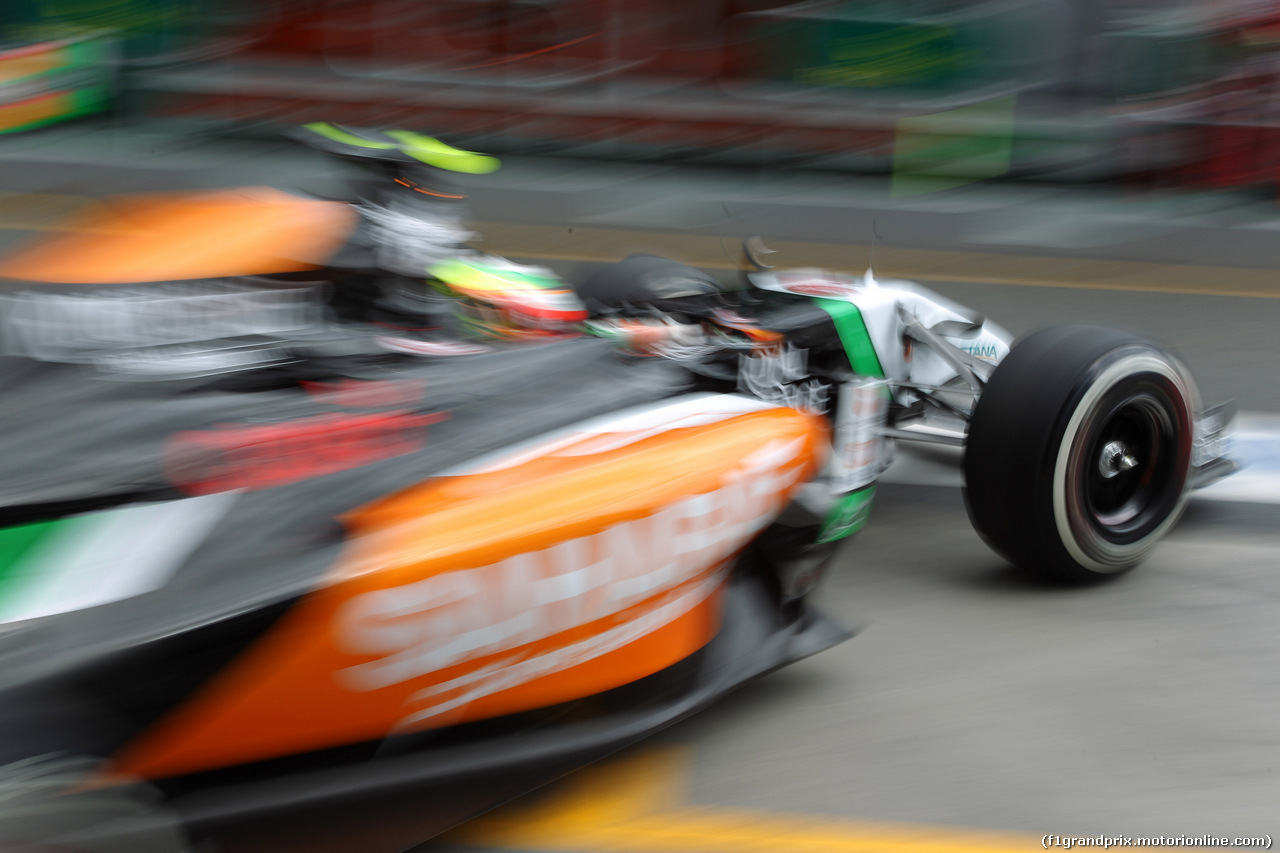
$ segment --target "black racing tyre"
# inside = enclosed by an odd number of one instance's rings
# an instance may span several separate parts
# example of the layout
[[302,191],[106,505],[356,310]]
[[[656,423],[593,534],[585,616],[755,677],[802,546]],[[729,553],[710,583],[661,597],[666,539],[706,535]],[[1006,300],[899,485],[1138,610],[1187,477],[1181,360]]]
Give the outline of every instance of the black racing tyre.
[[1187,500],[1197,389],[1179,361],[1152,344],[1130,334],[1095,327],[1069,326],[1046,329],[1016,344],[995,371],[979,399],[969,427],[964,464],[965,500],[973,526],[995,551],[1021,567],[1040,574],[1073,581],[1093,580],[1126,572],[1144,559],[1178,520]]
[[680,310],[684,303],[719,292],[721,288],[714,278],[691,266],[660,256],[645,254],[633,254],[619,262],[600,267],[574,288],[591,314],[596,315],[625,307],[667,307]]

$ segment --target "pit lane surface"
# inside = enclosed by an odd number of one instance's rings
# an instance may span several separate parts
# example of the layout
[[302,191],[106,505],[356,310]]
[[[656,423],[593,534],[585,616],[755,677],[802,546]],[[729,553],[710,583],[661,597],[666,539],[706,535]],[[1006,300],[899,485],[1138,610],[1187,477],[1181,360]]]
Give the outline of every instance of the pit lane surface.
[[[1013,831],[1019,846],[1045,834],[1242,835],[1276,833],[1280,783],[1280,670],[1275,666],[1280,639],[1280,510],[1256,495],[1234,494],[1231,500],[1197,499],[1183,523],[1145,566],[1132,574],[1096,587],[1068,588],[1027,581],[988,551],[969,527],[945,450],[907,451],[879,494],[868,528],[851,541],[819,596],[825,610],[866,628],[851,642],[750,685],[714,708],[627,754],[638,757],[677,747],[682,762],[659,781],[672,788],[687,773],[678,801],[724,819],[699,842],[707,849],[810,849],[823,820],[835,820],[821,850],[894,849],[882,821],[946,828],[939,837],[968,838],[970,849],[995,849],[1000,838],[986,830]],[[1235,398],[1246,412],[1280,413],[1280,384],[1274,380],[1280,299],[1212,294],[1212,279],[1195,293],[961,281],[937,283],[937,290],[996,318],[1016,335],[1047,322],[1089,322],[1137,329],[1170,345],[1196,372],[1207,400]],[[483,824],[422,849],[549,849],[532,812],[501,837],[483,834]],[[1254,469],[1266,494],[1278,439],[1265,418],[1255,420]],[[610,836],[573,839],[565,833],[562,849],[635,849]],[[635,247],[663,251],[661,235],[646,231]],[[649,839],[647,850],[694,849],[673,840]],[[624,773],[612,782],[621,791],[634,777]],[[834,246],[846,258],[862,257],[847,246]],[[572,263],[592,260],[573,252]]]

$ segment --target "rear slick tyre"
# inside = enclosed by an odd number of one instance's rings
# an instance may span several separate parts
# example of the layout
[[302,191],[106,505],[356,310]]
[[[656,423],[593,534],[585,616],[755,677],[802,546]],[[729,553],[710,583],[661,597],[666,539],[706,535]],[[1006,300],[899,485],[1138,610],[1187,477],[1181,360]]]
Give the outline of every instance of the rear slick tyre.
[[1129,334],[1101,328],[1072,326],[1047,329],[1019,342],[997,368],[981,395],[970,423],[964,464],[966,504],[974,527],[993,549],[1022,568],[1039,574],[1072,581],[1095,580],[1120,574],[1138,565],[1174,526],[1186,504],[1197,393],[1194,383],[1176,359],[1150,343]]

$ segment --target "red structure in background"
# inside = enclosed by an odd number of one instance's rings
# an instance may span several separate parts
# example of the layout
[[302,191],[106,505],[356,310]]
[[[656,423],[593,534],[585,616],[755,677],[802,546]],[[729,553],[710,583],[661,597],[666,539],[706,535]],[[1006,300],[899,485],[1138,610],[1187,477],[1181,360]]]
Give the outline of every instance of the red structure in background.
[[[801,15],[835,18],[858,3],[800,4],[783,0],[283,0],[266,8],[244,50],[215,62],[181,66],[138,77],[152,112],[275,125],[323,119],[357,125],[410,127],[497,151],[528,148],[598,156],[727,155],[752,162],[806,162],[885,173],[893,167],[897,118],[949,108],[905,101],[891,90],[785,83],[775,72],[789,60],[774,53],[780,44],[796,45],[785,29]],[[1151,177],[1162,183],[1220,188],[1272,184],[1280,175],[1280,7],[1255,2],[1250,13],[1206,19],[1190,32],[1200,43],[1212,39],[1214,59],[1199,76],[1121,96],[1090,80],[1084,59],[1071,66],[1082,77],[1068,87],[1091,94],[1062,106],[1036,106],[1036,82],[1019,87],[1013,139],[1013,174],[1049,179],[1083,165],[1091,179]],[[1053,46],[1083,58],[1109,34],[1101,31]],[[1007,34],[998,4],[992,4],[982,26]],[[878,61],[901,64],[908,56],[881,48]],[[978,129],[977,136],[1009,134],[1009,129]],[[907,14],[904,2],[900,25],[921,26]],[[1076,127],[1097,127],[1087,139]],[[956,3],[968,13],[984,6]]]
[[749,89],[756,47],[750,36],[756,14],[788,4],[774,0],[414,0],[300,0],[257,24],[251,48],[218,65],[172,70],[143,83],[153,110],[168,115],[285,123],[326,120],[358,125],[403,126],[444,134],[496,148],[544,144],[565,147],[601,144],[630,150],[759,152],[762,156],[833,156],[855,151],[877,158],[885,169],[892,156],[892,122],[862,118],[853,111],[793,107],[781,99],[763,105]]
[[351,68],[467,74],[502,82],[514,74],[530,78],[561,76],[571,83],[574,75],[584,78],[633,73],[686,80],[719,79],[734,66],[731,23],[738,15],[786,3],[775,2],[656,0],[474,0],[309,0],[269,23],[257,47],[257,52],[322,58],[327,62]]
[[1221,76],[1207,84],[1192,108],[1190,122],[1195,129],[1195,156],[1180,170],[1182,183],[1213,188],[1229,188],[1280,184],[1280,9],[1269,9],[1250,16],[1225,19],[1217,23],[1215,34],[1223,55],[1234,58],[1226,63]]

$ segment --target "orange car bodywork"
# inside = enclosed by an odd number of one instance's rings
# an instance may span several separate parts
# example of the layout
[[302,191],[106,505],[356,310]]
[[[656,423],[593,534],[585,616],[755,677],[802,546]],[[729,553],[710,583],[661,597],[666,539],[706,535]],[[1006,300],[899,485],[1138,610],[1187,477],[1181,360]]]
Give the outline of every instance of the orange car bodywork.
[[660,671],[703,647],[717,632],[720,597],[732,558],[783,509],[792,491],[816,472],[830,445],[821,417],[736,396],[707,394],[679,398],[614,418],[591,422],[479,460],[357,510],[345,519],[349,545],[322,583],[228,669],[115,758],[118,771],[157,778],[500,716],[596,694]]
[[126,284],[293,272],[323,267],[355,227],[357,214],[348,204],[303,198],[272,189],[259,187],[196,193],[128,196],[111,199],[64,226],[65,233],[45,240],[0,262],[0,276],[28,281],[93,284]]

